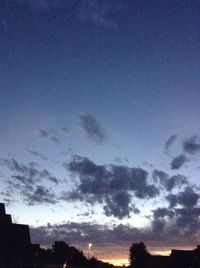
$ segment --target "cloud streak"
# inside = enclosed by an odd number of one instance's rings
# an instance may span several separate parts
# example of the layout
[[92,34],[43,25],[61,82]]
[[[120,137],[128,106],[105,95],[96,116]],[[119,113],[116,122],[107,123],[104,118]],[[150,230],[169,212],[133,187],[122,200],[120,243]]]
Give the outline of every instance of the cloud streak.
[[196,137],[198,136],[195,136],[191,137],[187,139],[183,142],[183,150],[188,153],[188,154],[193,155],[200,152],[200,138]]
[[41,158],[43,160],[48,160],[48,157],[45,155],[37,151],[29,149],[27,149],[25,150],[31,154],[31,155]]
[[169,151],[172,145],[173,145],[177,138],[177,135],[173,134],[175,135],[171,135],[169,138],[165,143],[165,153],[168,154],[169,154]]
[[171,165],[171,169],[178,169],[182,167],[187,160],[187,158],[183,155],[178,155],[180,156],[176,156],[175,159],[174,157],[170,164]]
[[8,168],[12,174],[9,179],[6,180],[7,186],[8,184],[7,192],[12,195],[14,190],[18,192],[21,198],[23,198],[24,202],[30,205],[34,205],[43,203],[52,204],[56,204],[57,200],[56,196],[51,188],[50,184],[57,185],[60,181],[47,170],[45,169],[40,170],[34,163],[29,163],[28,165],[20,164],[14,159],[0,159],[0,165]]
[[80,123],[80,125],[90,140],[98,143],[102,143],[105,141],[106,137],[105,131],[100,123],[93,115],[89,114],[82,114],[84,115],[80,115],[79,119]]

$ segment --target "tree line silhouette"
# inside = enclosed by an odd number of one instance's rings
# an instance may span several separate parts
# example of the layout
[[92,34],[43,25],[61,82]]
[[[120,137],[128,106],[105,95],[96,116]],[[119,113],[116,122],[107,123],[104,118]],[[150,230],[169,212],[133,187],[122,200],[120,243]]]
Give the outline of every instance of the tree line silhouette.
[[24,254],[24,252],[14,251],[9,251],[9,255],[8,253],[4,255],[0,254],[0,268],[61,268],[65,267],[72,268],[78,267],[97,268],[111,268],[115,267],[111,264],[102,262],[94,257],[90,258],[86,258],[86,257],[81,250],[79,250],[73,246],[70,246],[63,241],[55,241],[51,248],[43,249],[38,246],[36,251],[29,251]]

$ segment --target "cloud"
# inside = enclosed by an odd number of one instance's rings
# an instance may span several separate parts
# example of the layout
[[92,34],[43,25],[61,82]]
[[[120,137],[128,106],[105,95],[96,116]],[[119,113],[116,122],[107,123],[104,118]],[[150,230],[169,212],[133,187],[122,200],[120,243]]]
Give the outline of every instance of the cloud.
[[[53,241],[58,240],[65,240],[66,243],[80,246],[84,246],[88,244],[88,241],[95,245],[95,252],[101,253],[101,249],[104,247],[110,247],[112,245],[116,249],[119,245],[123,245],[119,248],[122,249],[126,255],[131,242],[138,239],[144,237],[144,234],[136,228],[131,227],[127,225],[122,225],[110,226],[93,223],[88,223],[84,222],[78,223],[71,222],[67,223],[54,225],[48,224],[48,225],[30,229],[32,240],[35,243],[40,243],[43,245],[51,245]],[[126,251],[124,250],[124,246],[126,247]]]
[[191,137],[187,139],[183,142],[183,147],[184,151],[192,155],[196,154],[196,153],[200,152],[200,139],[196,136],[192,136],[194,137]]
[[166,226],[166,220],[173,219],[173,218],[175,214],[173,211],[168,209],[164,207],[160,208],[158,208],[154,210],[153,211],[153,219],[151,225],[152,223],[152,228],[153,232],[163,232],[163,231]]
[[199,218],[200,214],[200,209],[198,203],[200,196],[195,190],[195,187],[187,186],[184,190],[176,194],[170,194],[165,198],[169,203],[169,208],[164,207],[153,210],[152,230],[155,232],[162,231],[160,232],[168,233],[171,237],[174,235],[181,238],[182,237],[189,236],[194,237],[191,239],[196,239],[199,232],[199,228],[200,220]]
[[[44,185],[51,185],[52,182],[54,186],[60,182],[56,177],[51,174],[48,170],[44,169],[40,170],[34,163],[30,163],[26,165],[20,164],[14,159],[0,159],[0,165],[7,167],[11,173],[10,178],[6,180],[8,187],[7,189],[10,194],[13,194],[13,191],[19,194],[20,196],[28,205],[39,204],[39,200],[42,203],[48,203],[52,204],[56,202],[56,197],[53,192],[50,188]],[[46,196],[45,194],[46,191]]]
[[52,140],[55,144],[60,145],[61,144],[60,140],[56,137],[54,136],[50,137],[50,135],[46,130],[42,129],[40,129],[39,132],[40,137],[44,138],[48,138]]
[[177,204],[177,199],[175,194],[170,194],[166,196],[166,200],[168,201],[170,209],[171,208],[172,208],[176,206]]
[[193,207],[198,204],[197,203],[199,199],[200,196],[190,187],[186,187],[184,191],[179,193],[177,197],[177,202],[185,207]]
[[29,149],[27,149],[25,150],[31,154],[31,155],[39,157],[43,160],[48,160],[48,157],[41,153],[37,151]]
[[200,212],[200,208],[198,207],[191,207],[189,208],[179,208],[175,209],[176,214],[177,216],[176,223],[176,227],[180,229],[186,230],[187,232],[186,234],[189,236],[196,232],[199,228],[200,221],[199,220]]
[[160,170],[154,170],[152,176],[155,182],[159,182],[160,185],[167,191],[171,191],[175,188],[177,187],[181,187],[188,184],[188,181],[186,177],[180,174],[174,175],[170,177],[169,174],[166,173]]
[[[190,222],[188,216],[188,222],[184,225],[185,229],[178,227],[178,221],[173,225],[170,226],[167,224],[168,216],[160,217],[155,223],[159,229],[153,231],[152,226],[145,228],[134,228],[127,224],[107,225],[84,222],[77,223],[71,222],[60,224],[49,224],[35,228],[31,227],[30,230],[31,236],[33,243],[39,243],[46,246],[51,244],[57,240],[63,240],[68,244],[74,245],[80,248],[85,249],[88,244],[88,241],[95,245],[95,253],[98,258],[109,258],[111,259],[122,256],[127,256],[130,247],[133,242],[144,241],[147,246],[147,249],[156,249],[151,246],[156,244],[158,249],[162,250],[163,246],[171,248],[171,247],[189,246],[197,244],[199,240],[199,234],[197,224],[198,220],[199,210],[190,211],[193,215],[192,219],[196,219],[194,223]],[[177,219],[186,212],[180,210],[177,215]],[[160,232],[157,230],[164,230],[164,232]],[[186,239],[187,234],[191,235]],[[164,225],[164,228],[161,226]]]
[[178,155],[180,156],[176,156],[175,159],[174,157],[170,164],[171,165],[171,169],[178,169],[184,165],[184,164],[187,160],[187,158],[183,155]]
[[128,217],[131,211],[133,211],[133,207],[130,206],[131,200],[131,195],[126,191],[119,191],[109,196],[109,195],[105,198],[105,202],[106,204],[104,207],[105,215],[108,216],[113,216],[118,218],[121,219],[125,217]]
[[82,114],[84,115],[80,115],[79,120],[80,120],[80,124],[83,129],[87,135],[90,139],[91,140],[95,142],[102,143],[105,139],[106,138],[105,131],[100,123],[90,114]]
[[177,139],[177,135],[171,135],[167,141],[165,143],[165,153],[168,154],[169,152],[170,147],[171,147],[176,140]]
[[182,205],[184,207],[188,208],[196,206],[200,197],[200,195],[196,193],[194,189],[192,187],[188,186],[183,190],[185,191],[180,192],[177,194],[171,194],[166,197],[166,198],[169,203],[170,207],[175,207],[177,205]]
[[40,129],[39,132],[40,137],[44,138],[48,138],[48,136],[49,136],[47,131],[43,129]]
[[163,218],[167,216],[167,217],[172,218],[174,217],[174,213],[173,211],[168,209],[164,207],[162,208],[158,208],[154,210],[153,211],[153,215],[154,219]]
[[52,138],[51,136],[51,139],[55,144],[60,145],[61,143],[59,139],[53,136]]
[[[72,197],[77,197],[77,200],[84,200],[89,203],[92,203],[96,202],[105,204],[104,209],[105,215],[109,216],[113,216],[121,219],[129,216],[131,212],[138,213],[138,209],[132,204],[132,198],[133,196],[139,199],[144,199],[153,198],[160,194],[158,190],[154,185],[148,183],[148,173],[144,170],[140,168],[129,167],[121,165],[97,165],[86,157],[75,155],[69,163],[64,166],[73,174],[77,175],[79,182],[73,193]],[[72,193],[70,193],[69,198],[70,199]]]
[[115,22],[111,20],[110,16],[113,12],[115,13],[120,10],[121,6],[118,1],[112,1],[114,0],[107,1],[103,0],[82,0],[84,1],[80,1],[80,4],[78,10],[78,18],[83,21],[89,21],[93,22],[96,26],[115,29],[118,26]]
[[53,204],[57,203],[56,197],[53,191],[43,186],[35,186],[37,187],[33,190],[35,191],[23,191],[24,201],[29,205],[36,205],[44,203],[49,204]]
[[64,127],[60,130],[65,134],[71,133],[70,132],[70,130],[68,128]]
[[17,173],[17,176],[21,178],[21,182],[30,184],[34,184],[39,181],[39,182],[44,179],[46,179],[57,184],[58,184],[59,180],[55,177],[48,171],[46,169],[40,170],[37,168],[36,168],[35,164],[31,163],[27,164],[29,165],[20,164],[14,159],[1,159],[0,162],[0,164],[6,166],[9,170]]
[[[181,241],[181,239],[184,246],[187,241],[184,241],[186,236],[187,237],[192,241],[198,239],[199,233],[199,226],[200,222],[199,220],[200,212],[200,208],[198,207],[178,207],[178,208],[171,209],[173,208],[166,209],[168,208],[159,208],[155,210],[154,209],[152,224],[151,222],[152,227],[152,231],[157,235],[159,231],[160,232],[169,236],[169,239],[173,239],[174,235],[175,236]],[[166,235],[164,238],[162,235],[162,239],[166,239]]]
[[[88,23],[95,26],[95,27],[99,27],[107,29],[116,29],[117,25],[113,18],[113,14],[115,14],[121,10],[122,4],[121,2],[114,0],[108,0],[110,1],[102,0],[13,0],[11,1],[3,1],[3,7],[9,15],[10,18],[17,17],[19,9],[23,8],[23,12],[25,9],[31,10],[34,15],[35,13],[38,17],[44,14],[48,14],[55,11],[60,9],[64,10],[65,17],[66,16],[74,17],[77,21]],[[1,24],[3,29],[7,30],[8,26],[8,21],[6,16],[4,16]],[[7,11],[9,8],[9,12]],[[51,17],[54,18],[54,16]]]

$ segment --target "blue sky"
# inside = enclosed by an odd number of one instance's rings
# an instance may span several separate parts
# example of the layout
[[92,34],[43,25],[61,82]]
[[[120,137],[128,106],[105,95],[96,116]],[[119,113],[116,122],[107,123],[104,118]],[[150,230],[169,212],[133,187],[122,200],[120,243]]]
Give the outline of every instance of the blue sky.
[[[31,224],[32,240],[43,245],[50,245],[57,237],[86,250],[89,242],[94,244],[94,253],[97,257],[109,259],[119,258],[126,259],[129,247],[133,241],[143,240],[152,251],[165,251],[171,246],[192,247],[197,243],[199,218],[199,176],[200,132],[199,117],[200,113],[199,70],[199,1],[158,1],[52,0],[9,0],[0,2],[0,147],[1,201],[7,203],[7,209],[18,222]],[[101,242],[95,238],[94,232],[102,237]],[[113,249],[108,257],[107,248]]]

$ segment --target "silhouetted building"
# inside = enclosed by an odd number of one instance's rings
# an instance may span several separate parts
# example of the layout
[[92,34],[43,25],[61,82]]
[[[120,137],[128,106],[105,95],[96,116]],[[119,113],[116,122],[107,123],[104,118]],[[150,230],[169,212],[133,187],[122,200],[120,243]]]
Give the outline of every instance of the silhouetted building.
[[168,256],[152,255],[151,256],[151,257],[147,263],[146,268],[168,268],[168,264],[169,258]]
[[200,267],[200,246],[197,246],[197,248],[193,250],[178,250],[172,249],[170,257],[170,267],[175,268],[195,268]]
[[39,249],[39,245],[35,245],[31,244],[29,229],[29,225],[18,224],[12,223],[11,215],[5,213],[5,205],[2,203],[0,203],[0,258],[3,263],[8,264],[15,263],[16,266],[18,262],[26,261],[27,260],[36,253]]
[[197,246],[197,248],[193,250],[180,250],[172,249],[170,256],[167,256],[151,255],[151,257],[148,262],[145,268],[200,268],[200,246]]

